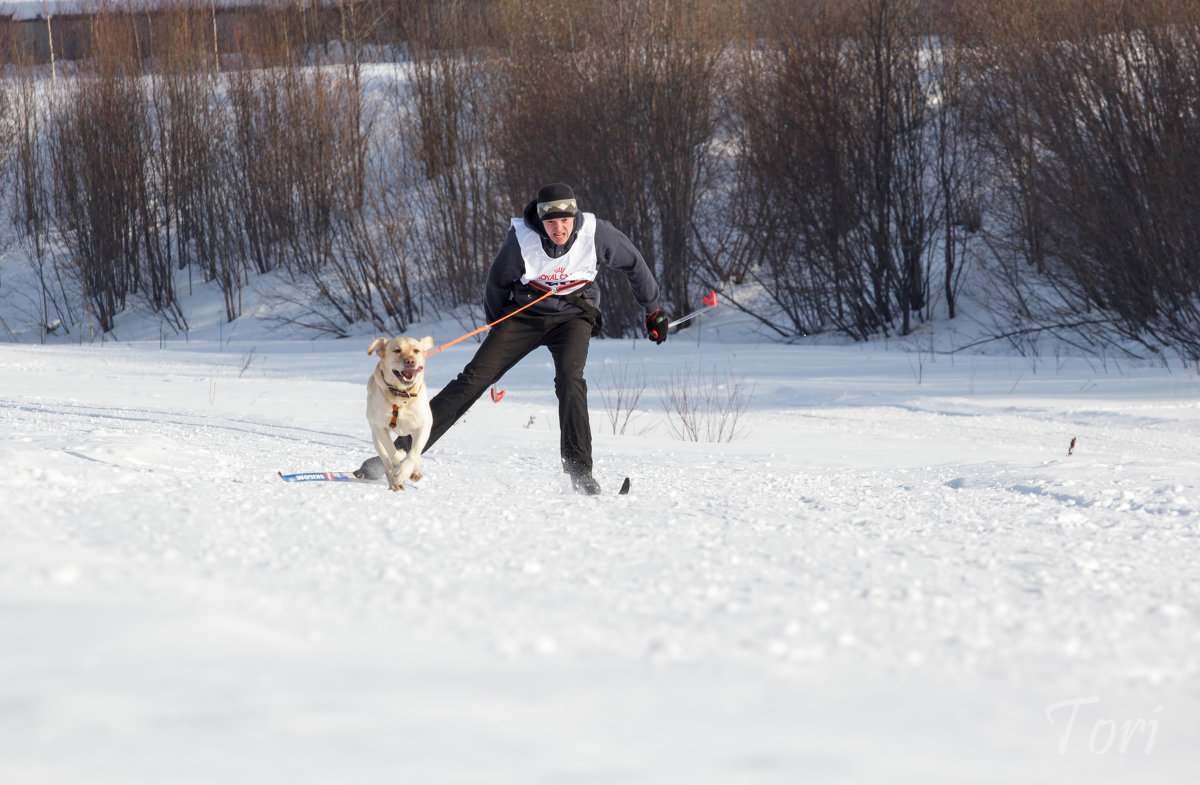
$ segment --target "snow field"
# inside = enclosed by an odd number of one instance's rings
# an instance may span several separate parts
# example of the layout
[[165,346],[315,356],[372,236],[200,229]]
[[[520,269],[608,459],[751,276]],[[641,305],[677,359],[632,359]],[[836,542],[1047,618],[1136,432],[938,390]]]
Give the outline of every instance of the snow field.
[[[1183,782],[1194,773],[1200,602],[1196,377],[1185,372],[1133,367],[1102,373],[1082,361],[1039,367],[1019,358],[929,356],[841,347],[594,343],[589,368],[601,498],[575,497],[557,466],[557,429],[548,358],[531,357],[503,380],[504,401],[481,400],[429,455],[419,489],[391,494],[381,485],[279,483],[275,472],[354,468],[372,450],[362,413],[371,361],[359,341],[0,347],[0,500],[0,780],[25,783],[618,782]],[[733,370],[754,387],[742,438],[731,443],[685,443],[670,438],[653,387],[687,364]],[[596,390],[601,367],[643,361],[651,381],[630,434],[611,435]],[[427,373],[435,390],[463,366],[473,346],[440,354]],[[635,480],[628,498],[614,495],[623,475]]]

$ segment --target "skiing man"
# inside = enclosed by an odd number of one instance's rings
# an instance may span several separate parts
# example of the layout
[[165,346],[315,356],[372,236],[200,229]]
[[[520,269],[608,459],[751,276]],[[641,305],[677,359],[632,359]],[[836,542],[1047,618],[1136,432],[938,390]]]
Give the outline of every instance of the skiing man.
[[[490,268],[484,291],[485,318],[490,323],[552,291],[546,298],[492,327],[466,368],[431,400],[434,424],[426,449],[433,444],[510,368],[541,345],[550,349],[555,369],[555,390],[559,404],[560,446],[562,464],[576,492],[594,496],[602,489],[593,477],[592,445],[584,370],[591,337],[600,333],[599,289],[595,281],[600,263],[624,273],[635,298],[646,312],[645,321],[650,338],[660,345],[666,338],[669,319],[659,304],[659,287],[640,252],[626,236],[607,221],[579,211],[573,188],[563,183],[544,185],[525,209],[523,217],[512,219],[510,228]],[[382,460],[373,456],[354,474],[363,479],[383,476]]]

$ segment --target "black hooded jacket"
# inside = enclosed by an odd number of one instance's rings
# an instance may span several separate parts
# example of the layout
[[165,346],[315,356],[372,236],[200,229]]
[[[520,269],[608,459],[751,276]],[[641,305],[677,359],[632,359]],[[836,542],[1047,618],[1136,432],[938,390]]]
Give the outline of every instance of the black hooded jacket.
[[[608,222],[580,212],[576,215],[574,232],[568,242],[561,246],[555,245],[547,236],[541,222],[536,217],[536,201],[531,201],[524,211],[524,223],[541,237],[543,250],[552,258],[557,258],[569,252],[585,220],[596,220],[595,239],[598,264],[619,270],[626,276],[634,297],[648,315],[659,308],[660,290],[645,260],[629,238]],[[485,316],[488,322],[493,322],[509,311],[526,304],[543,293],[522,283],[520,279],[526,270],[515,231],[510,228],[490,268],[484,291]],[[583,313],[582,309],[566,300],[563,296],[550,296],[523,312],[541,315],[552,315],[566,313]],[[600,295],[598,285],[593,282],[577,292],[587,301],[599,309]]]

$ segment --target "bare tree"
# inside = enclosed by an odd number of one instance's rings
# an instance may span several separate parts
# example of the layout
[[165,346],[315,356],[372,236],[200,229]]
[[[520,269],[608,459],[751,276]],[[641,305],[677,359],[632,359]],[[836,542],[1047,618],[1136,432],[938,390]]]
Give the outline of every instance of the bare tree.
[[415,253],[424,259],[429,274],[425,279],[427,300],[448,310],[463,305],[478,308],[487,271],[510,211],[501,189],[497,169],[492,158],[495,107],[501,68],[493,53],[470,45],[476,30],[469,24],[447,24],[446,16],[471,20],[468,3],[457,0],[419,9],[410,20],[413,30],[407,49],[411,57],[409,91],[396,94],[397,103],[412,106],[409,113],[398,113],[397,159],[408,163],[396,173],[418,196],[413,208]]
[[267,30],[251,44],[243,37],[238,45],[246,53],[242,67],[230,70],[224,79],[231,118],[231,172],[237,172],[231,196],[237,212],[242,218],[246,252],[255,272],[265,273],[284,266],[286,239],[293,234],[294,221],[291,186],[285,175],[292,170],[288,158],[289,152],[284,76],[287,59],[286,42],[278,30]]
[[172,277],[157,254],[156,222],[149,216],[151,182],[144,163],[152,143],[146,93],[139,82],[134,31],[127,18],[102,12],[93,19],[92,43],[96,48],[85,72],[73,79],[70,95],[57,109],[52,134],[54,195],[58,221],[80,277],[86,299],[103,332],[111,331],[115,316],[125,307],[127,295],[141,291],[152,307],[178,328],[184,324]]
[[750,272],[774,298],[780,317],[763,317],[776,330],[798,334],[832,328],[861,340],[880,332],[910,332],[913,317],[927,318],[930,304],[929,268],[939,225],[947,216],[935,172],[939,129],[945,146],[956,126],[938,125],[935,81],[943,72],[928,67],[929,21],[919,0],[808,1],[767,3],[765,15],[751,20],[751,43],[745,47],[737,105],[742,129],[739,226],[751,234],[750,247],[761,264]]
[[196,38],[203,39],[209,23],[204,14],[188,7],[172,7],[164,12],[170,21],[159,33],[156,66],[149,76],[156,137],[149,165],[153,171],[155,218],[160,229],[163,267],[200,272],[203,281],[217,281],[222,292],[226,319],[232,320],[241,314],[241,292],[245,271],[240,219],[232,212],[229,139],[224,129],[229,125],[218,95],[217,62],[206,46],[196,44]]
[[616,435],[624,435],[637,414],[639,404],[647,386],[647,379],[644,365],[636,371],[631,369],[627,359],[622,358],[614,365],[605,364],[601,370],[600,395],[612,433]]
[[641,124],[640,134],[650,178],[650,193],[658,217],[661,246],[661,279],[665,299],[681,312],[693,311],[697,292],[693,283],[695,254],[691,249],[698,206],[703,191],[710,187],[710,162],[713,154],[710,148],[718,129],[718,90],[722,88],[721,67],[732,31],[730,15],[722,12],[722,5],[691,0],[679,2],[662,1],[650,4],[648,18],[637,25],[642,34],[634,40],[635,56],[641,68],[642,111],[634,116]]
[[971,238],[976,237],[982,228],[988,162],[983,152],[982,131],[973,110],[969,28],[954,17],[935,18],[930,45],[927,49],[929,79],[934,91],[932,98],[938,109],[931,113],[931,167],[938,196],[936,204],[940,212],[934,217],[933,225],[941,228],[941,285],[948,318],[956,317],[958,296],[970,258],[968,252]]
[[668,423],[673,434],[681,441],[730,442],[743,435],[741,416],[749,405],[753,395],[753,388],[741,377],[735,376],[731,368],[722,376],[714,368],[710,376],[686,363],[683,368],[670,374],[669,379],[660,390],[660,401],[667,415]]
[[917,0],[863,0],[858,35],[851,39],[851,60],[860,79],[868,86],[866,112],[869,121],[861,144],[864,155],[866,208],[864,214],[867,246],[862,257],[871,285],[874,315],[885,332],[897,318],[901,335],[911,332],[911,314],[924,308],[929,298],[925,268],[934,208],[928,191],[928,93],[922,78],[920,29]]
[[1200,134],[1200,10],[1194,3],[1152,0],[1134,8],[1074,0],[1061,0],[1039,8],[1037,15],[1013,6],[984,19],[989,42],[986,89],[988,118],[996,129],[996,156],[1007,179],[1018,186],[1010,192],[1007,213],[1013,218],[1011,231],[997,236],[997,249],[1022,254],[1028,267],[1019,270],[1003,259],[996,268],[1010,271],[1008,294],[1030,321],[1030,329],[1070,332],[1100,344],[1129,340],[1155,353],[1169,347],[1190,359],[1200,356],[1200,308],[1194,295],[1200,283],[1200,230],[1194,206],[1200,203],[1200,151],[1193,142]]
[[749,255],[759,263],[746,272],[776,304],[778,314],[762,315],[763,322],[786,335],[815,332],[833,324],[856,337],[865,338],[877,328],[864,297],[865,287],[854,259],[855,234],[863,221],[865,172],[856,145],[857,129],[865,125],[863,88],[843,47],[852,32],[844,9],[809,3],[801,7],[777,2],[763,17],[750,20],[749,43],[742,51],[740,84],[736,103],[739,119],[739,178],[732,220],[746,234]]
[[55,228],[49,172],[50,166],[47,131],[52,113],[53,89],[41,75],[28,49],[14,51],[10,58],[18,66],[7,71],[1,83],[5,109],[0,115],[0,135],[9,145],[0,158],[8,157],[9,178],[0,178],[12,188],[12,215],[20,246],[24,251],[37,281],[36,304],[40,340],[44,342],[49,331],[61,328],[68,333],[74,320],[72,304],[76,301],[67,295],[65,283],[52,240]]

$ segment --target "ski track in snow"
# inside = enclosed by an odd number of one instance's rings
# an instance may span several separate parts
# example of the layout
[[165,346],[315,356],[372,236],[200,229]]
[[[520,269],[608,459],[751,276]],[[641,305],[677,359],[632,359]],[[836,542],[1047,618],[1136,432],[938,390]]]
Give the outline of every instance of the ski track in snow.
[[[988,358],[924,368],[918,384],[909,355],[844,349],[667,347],[648,369],[655,384],[682,362],[727,362],[755,386],[741,440],[691,444],[670,438],[651,392],[632,435],[611,435],[595,391],[601,367],[629,360],[626,343],[597,342],[589,362],[597,463],[604,498],[576,498],[557,466],[556,417],[547,363],[532,358],[509,374],[503,403],[482,399],[428,456],[420,488],[392,494],[379,484],[282,484],[275,472],[354,468],[371,450],[362,410],[370,361],[343,342],[323,345],[62,348],[0,346],[0,485],[4,522],[0,532],[0,781],[17,783],[394,782],[1187,782],[1196,772],[1200,661],[1200,461],[1194,379],[1157,370],[1100,377],[1086,367],[1013,374],[1010,360]],[[470,355],[469,348],[439,356],[429,383],[438,388]],[[629,497],[614,495],[623,475],[634,481]]]

